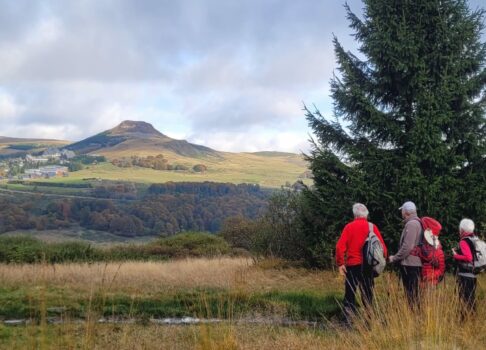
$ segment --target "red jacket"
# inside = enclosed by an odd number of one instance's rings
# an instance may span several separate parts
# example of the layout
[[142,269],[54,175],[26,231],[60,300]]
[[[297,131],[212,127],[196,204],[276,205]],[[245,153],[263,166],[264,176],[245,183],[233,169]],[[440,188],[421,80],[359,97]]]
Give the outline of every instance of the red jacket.
[[[345,264],[348,266],[362,265],[362,251],[364,244],[369,232],[368,222],[366,218],[357,218],[345,226],[341,235],[336,245],[336,262],[338,266]],[[387,248],[377,227],[373,223],[373,230],[382,244],[385,255],[385,258],[387,255]]]
[[464,238],[473,236],[474,235],[469,233],[462,236],[459,245],[460,249],[460,253],[453,256],[453,258],[457,261],[468,263],[473,263],[473,257],[470,246],[469,245]]
[[424,243],[425,245],[420,255],[422,263],[422,280],[424,283],[428,283],[432,285],[437,285],[442,278],[445,272],[445,256],[442,248],[440,244],[437,249],[435,249],[427,243]]

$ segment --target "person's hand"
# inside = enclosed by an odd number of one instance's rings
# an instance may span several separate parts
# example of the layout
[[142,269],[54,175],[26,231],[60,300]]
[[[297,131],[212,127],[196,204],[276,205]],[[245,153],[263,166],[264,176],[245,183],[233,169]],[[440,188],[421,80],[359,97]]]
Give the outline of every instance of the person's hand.
[[394,256],[393,255],[388,257],[388,261],[389,263],[393,263],[394,261]]
[[347,273],[346,266],[344,265],[340,265],[338,269],[339,269],[339,273],[340,275],[345,277],[346,275],[346,271]]
[[457,255],[457,253],[455,249],[454,248],[450,249],[452,250],[453,255]]

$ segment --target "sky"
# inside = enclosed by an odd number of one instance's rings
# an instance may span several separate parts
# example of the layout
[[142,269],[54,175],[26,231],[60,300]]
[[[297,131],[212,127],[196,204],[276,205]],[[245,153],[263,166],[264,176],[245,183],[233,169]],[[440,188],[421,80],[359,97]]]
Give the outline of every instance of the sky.
[[[336,66],[332,43],[333,34],[337,36],[346,49],[356,50],[341,0],[145,0],[0,0],[0,135],[13,137],[50,138],[77,141],[115,126],[124,120],[142,120],[153,124],[159,131],[173,138],[184,139],[222,151],[249,152],[269,150],[297,152],[308,151],[311,131],[304,116],[303,104],[316,105],[325,116],[332,116],[332,101],[329,96],[329,81]],[[360,15],[362,7],[361,0],[347,0],[353,11]],[[471,7],[476,8],[481,5],[481,0],[470,0]]]

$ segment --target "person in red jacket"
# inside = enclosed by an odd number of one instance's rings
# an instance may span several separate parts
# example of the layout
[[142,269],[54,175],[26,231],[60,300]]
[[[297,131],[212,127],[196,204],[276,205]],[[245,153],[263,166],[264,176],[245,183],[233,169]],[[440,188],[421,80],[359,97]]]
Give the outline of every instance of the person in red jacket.
[[422,265],[421,287],[436,286],[443,279],[445,271],[445,256],[441,245],[438,241],[436,248],[426,243],[426,248],[425,246],[421,255]]
[[[336,262],[338,266],[340,274],[345,277],[345,294],[343,303],[346,320],[350,321],[349,316],[356,312],[356,291],[359,286],[362,301],[364,306],[370,306],[373,301],[373,293],[374,283],[372,270],[367,265],[363,264],[363,255],[362,250],[369,232],[369,226],[367,218],[369,214],[367,207],[361,203],[357,203],[352,206],[354,220],[345,226],[339,239],[336,245]],[[385,257],[387,256],[387,249],[380,232],[375,224],[373,224],[373,230],[383,246]]]
[[442,228],[441,224],[433,218],[425,217],[421,219],[423,229],[423,246],[420,250],[419,256],[422,262],[422,266],[421,287],[435,286],[443,279],[445,271],[445,256],[438,237]]

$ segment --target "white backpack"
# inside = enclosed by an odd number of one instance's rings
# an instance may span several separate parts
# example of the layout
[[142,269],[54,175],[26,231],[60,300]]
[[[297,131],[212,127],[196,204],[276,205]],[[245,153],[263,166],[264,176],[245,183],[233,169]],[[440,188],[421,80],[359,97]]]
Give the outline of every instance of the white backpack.
[[369,231],[368,236],[363,247],[363,253],[364,263],[371,267],[373,271],[375,277],[382,273],[386,265],[386,261],[383,247],[380,241],[374,232],[372,223],[369,223]]
[[472,249],[473,257],[473,264],[466,264],[469,269],[472,269],[473,274],[477,274],[486,270],[486,242],[480,239],[476,236],[466,237],[466,238],[471,244],[474,249]]

